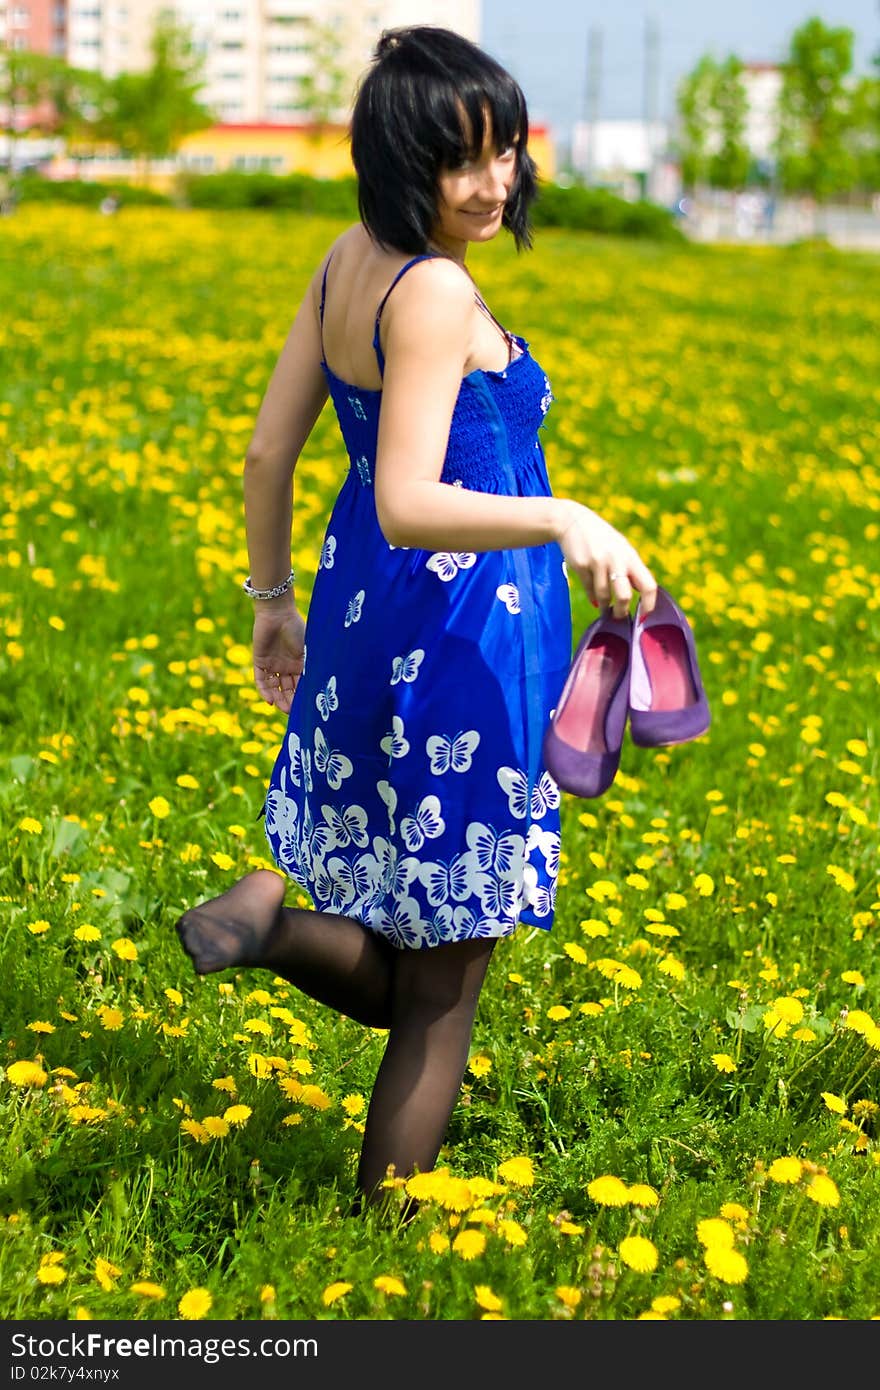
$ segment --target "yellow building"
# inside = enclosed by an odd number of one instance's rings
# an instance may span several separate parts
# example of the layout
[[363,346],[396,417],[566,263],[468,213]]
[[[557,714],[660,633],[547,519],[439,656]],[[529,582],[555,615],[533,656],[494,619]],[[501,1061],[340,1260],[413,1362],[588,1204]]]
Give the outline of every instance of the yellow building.
[[[234,170],[252,172],[259,170],[279,174],[302,172],[321,178],[332,178],[353,174],[347,132],[343,125],[320,129],[303,125],[247,124],[236,125],[224,124],[208,128],[186,138],[179,149],[178,168],[191,172],[212,173]],[[529,136],[529,148],[543,178],[552,180],[555,172],[553,146],[546,127],[532,126]]]

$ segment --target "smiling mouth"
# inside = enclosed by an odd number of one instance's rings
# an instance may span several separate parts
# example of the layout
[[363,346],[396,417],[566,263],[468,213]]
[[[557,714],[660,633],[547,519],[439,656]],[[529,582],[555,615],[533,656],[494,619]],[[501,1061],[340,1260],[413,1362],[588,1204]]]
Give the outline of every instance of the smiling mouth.
[[465,210],[466,215],[477,217],[484,219],[488,219],[497,215],[503,209],[503,205],[495,205],[497,206],[486,211],[481,211]]

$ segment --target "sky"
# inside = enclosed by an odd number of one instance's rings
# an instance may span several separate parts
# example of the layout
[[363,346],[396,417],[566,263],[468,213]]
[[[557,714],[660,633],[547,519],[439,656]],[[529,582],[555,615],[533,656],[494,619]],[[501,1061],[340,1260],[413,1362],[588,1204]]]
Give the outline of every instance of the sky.
[[[675,117],[675,85],[706,52],[721,60],[734,53],[743,61],[778,61],[786,55],[793,32],[810,17],[819,17],[827,27],[846,27],[854,32],[854,72],[874,72],[870,59],[880,48],[880,0],[732,0],[613,0],[610,6],[606,0],[483,0],[481,45],[517,78],[525,94],[532,124],[550,124],[557,139],[568,140],[572,124],[588,113],[588,88],[595,93],[592,104],[597,119],[645,119],[646,112],[667,123]],[[592,66],[588,60],[591,31],[598,35]],[[587,79],[591,65],[594,77],[589,85]],[[648,44],[649,24],[655,38]]]

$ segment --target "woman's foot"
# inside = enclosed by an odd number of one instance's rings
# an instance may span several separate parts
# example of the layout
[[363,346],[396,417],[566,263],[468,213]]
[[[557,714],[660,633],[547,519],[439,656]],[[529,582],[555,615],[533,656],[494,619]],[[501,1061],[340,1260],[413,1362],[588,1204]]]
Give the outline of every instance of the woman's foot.
[[192,960],[196,973],[206,974],[237,966],[259,966],[265,964],[267,942],[281,914],[286,885],[284,877],[272,871],[260,869],[247,875],[221,895],[185,912],[174,925],[183,947]]

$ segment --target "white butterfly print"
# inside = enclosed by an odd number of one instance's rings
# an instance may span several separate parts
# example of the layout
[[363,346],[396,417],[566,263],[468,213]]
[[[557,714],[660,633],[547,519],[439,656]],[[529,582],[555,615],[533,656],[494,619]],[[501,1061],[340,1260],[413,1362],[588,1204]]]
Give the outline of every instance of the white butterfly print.
[[316,697],[316,705],[321,716],[324,721],[328,721],[330,713],[338,709],[339,703],[336,687],[336,676],[332,675],[325,686]]
[[308,802],[306,802],[302,825],[301,842],[301,851],[303,862],[310,865],[318,863],[323,860],[328,852],[336,847],[334,833],[327,824],[315,824]]
[[450,582],[462,570],[471,568],[476,563],[476,554],[468,552],[456,553],[438,552],[431,555],[426,562],[426,568],[435,573],[442,582]]
[[397,847],[383,837],[374,837],[373,844],[377,873],[383,892],[398,897],[406,895],[409,886],[418,874],[419,861],[410,855],[400,858]]
[[453,922],[453,908],[446,903],[438,907],[432,920],[428,925],[425,938],[435,945],[454,939]]
[[520,906],[522,898],[522,883],[503,879],[491,874],[479,874],[476,879],[475,885],[485,914],[492,917],[510,917],[516,914]]
[[395,685],[402,680],[407,683],[411,683],[415,681],[419,673],[419,669],[425,654],[424,649],[415,649],[403,657],[394,657],[392,665],[392,674],[390,684]]
[[458,733],[452,740],[441,735],[429,736],[426,745],[426,751],[430,758],[430,769],[433,775],[443,775],[451,768],[454,772],[462,773],[468,771],[472,764],[472,756],[480,742],[480,734],[475,729]]
[[402,819],[400,827],[406,846],[412,853],[417,850],[429,839],[437,838],[443,834],[446,827],[441,815],[441,804],[439,798],[432,794],[422,799],[413,815],[406,816]]
[[530,827],[526,843],[527,853],[537,848],[544,857],[548,876],[555,879],[558,873],[559,868],[561,845],[561,836],[554,832],[543,830],[538,824],[534,823]]
[[330,893],[322,895],[328,899],[328,906],[331,911],[342,912],[351,904],[355,897],[355,885],[351,865],[345,860],[335,856],[326,863],[326,871],[330,881]]
[[344,624],[346,628],[359,621],[362,615],[363,603],[365,595],[365,590],[361,589],[348,602]]
[[310,750],[303,748],[301,756],[302,766],[303,784],[306,791],[311,793],[313,789],[312,768],[312,755]]
[[335,560],[335,554],[337,545],[336,538],[329,534],[323,542],[318,569],[329,569],[333,567]]
[[387,808],[389,824],[389,834],[395,835],[395,815],[397,807],[397,791],[385,780],[376,783],[378,793]]
[[471,894],[472,889],[469,858],[468,854],[460,854],[448,863],[422,863],[419,869],[419,879],[426,888],[428,902],[435,907],[447,903],[449,899],[459,902],[466,900]]
[[384,907],[379,911],[373,920],[377,929],[390,937],[394,944],[414,946],[423,934],[422,924],[418,902],[413,897],[404,897],[394,902],[391,915]]
[[353,843],[362,849],[369,843],[366,831],[367,819],[366,811],[360,806],[353,805],[339,809],[325,803],[321,808],[325,820],[334,835],[336,848],[344,848]]
[[410,745],[404,734],[405,727],[402,717],[395,714],[392,719],[392,731],[380,740],[380,747],[390,758],[401,758],[406,756],[410,749]]
[[[500,767],[497,773],[497,780],[502,789],[508,796],[509,807],[512,815],[519,819],[525,819],[527,813],[528,779],[522,770],[509,767]],[[531,815],[534,820],[542,819],[548,809],[554,809],[560,805],[560,793],[557,785],[546,770],[532,789],[531,802]]]
[[301,742],[298,734],[292,732],[287,738],[287,751],[291,780],[295,786],[299,787],[301,783],[302,753]]
[[353,765],[350,759],[337,750],[331,750],[328,745],[321,729],[315,728],[315,742],[314,759],[316,768],[325,774],[329,786],[336,790],[340,787],[344,779],[351,776],[353,771]]
[[475,821],[467,826],[466,839],[471,851],[470,859],[476,871],[506,876],[517,876],[521,874],[525,856],[526,843],[523,836],[510,832],[498,836],[491,827]]
[[508,612],[512,614],[519,614],[521,610],[520,596],[518,587],[512,583],[507,583],[498,586],[496,590],[496,595],[504,604]]

